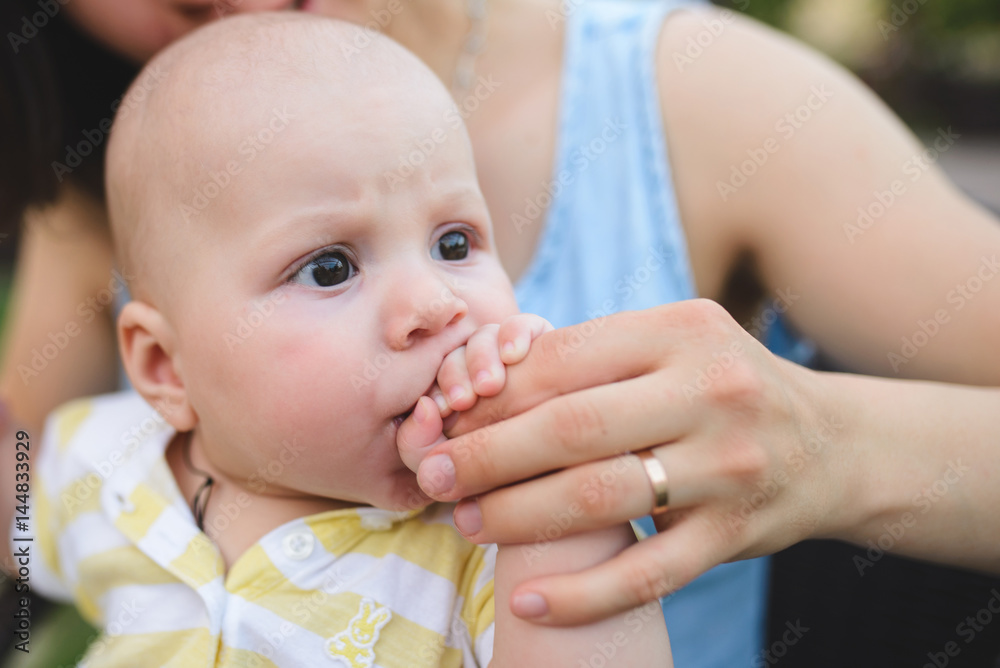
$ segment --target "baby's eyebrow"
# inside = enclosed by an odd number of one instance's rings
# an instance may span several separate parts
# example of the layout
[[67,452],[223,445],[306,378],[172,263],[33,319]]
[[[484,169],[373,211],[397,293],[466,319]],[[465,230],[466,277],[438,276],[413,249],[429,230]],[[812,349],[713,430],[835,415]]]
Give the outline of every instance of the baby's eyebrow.
[[310,245],[317,247],[330,244],[352,235],[361,233],[371,228],[366,219],[356,207],[346,206],[331,206],[281,214],[260,222],[259,231],[254,234],[254,245],[263,248]]
[[466,185],[462,185],[452,188],[436,188],[430,210],[432,216],[440,218],[447,218],[456,211],[478,210],[485,207],[481,192],[476,188]]

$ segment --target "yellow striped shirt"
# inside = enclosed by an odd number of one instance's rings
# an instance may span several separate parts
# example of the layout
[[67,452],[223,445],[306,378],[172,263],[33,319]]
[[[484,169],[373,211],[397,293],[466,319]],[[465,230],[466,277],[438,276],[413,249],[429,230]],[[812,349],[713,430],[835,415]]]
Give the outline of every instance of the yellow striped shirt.
[[[46,596],[74,601],[88,620],[103,631],[81,666],[328,666],[361,667],[486,666],[492,654],[494,546],[475,546],[464,540],[451,523],[451,506],[438,504],[422,512],[398,513],[370,508],[330,511],[290,521],[267,534],[225,571],[218,548],[198,530],[163,455],[175,432],[146,402],[132,392],[76,401],[59,409],[48,421],[31,491],[31,528],[35,536],[31,585]],[[253,512],[233,504],[228,513]]]

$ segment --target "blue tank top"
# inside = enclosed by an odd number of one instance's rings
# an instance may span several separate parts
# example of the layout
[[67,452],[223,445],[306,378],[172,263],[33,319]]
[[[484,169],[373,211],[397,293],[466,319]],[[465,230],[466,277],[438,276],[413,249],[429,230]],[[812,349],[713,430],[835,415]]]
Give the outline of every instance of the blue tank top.
[[[544,224],[534,258],[515,288],[520,308],[547,317],[558,328],[624,310],[644,309],[697,296],[667,159],[655,68],[655,50],[665,17],[685,4],[675,0],[578,0],[566,4],[564,59],[554,174],[541,192],[511,219],[516,226]],[[766,558],[718,566],[663,602],[676,665],[698,668],[729,668],[750,666],[755,657],[762,661],[768,567]],[[803,362],[812,349],[779,325],[764,337],[772,351]],[[652,533],[652,522],[646,517],[639,524]],[[544,221],[540,212],[548,205]]]

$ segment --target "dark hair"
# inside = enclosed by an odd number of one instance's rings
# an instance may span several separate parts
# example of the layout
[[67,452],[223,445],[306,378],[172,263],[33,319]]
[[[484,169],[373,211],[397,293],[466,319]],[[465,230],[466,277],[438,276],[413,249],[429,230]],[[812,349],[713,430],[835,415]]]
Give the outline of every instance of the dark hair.
[[62,183],[71,181],[103,201],[103,175],[107,128],[120,98],[137,72],[137,67],[111,52],[84,34],[66,17],[61,2],[56,0],[1,0],[0,5],[0,37],[5,43],[0,46],[0,217],[0,231],[8,232],[21,221],[26,208],[54,202]]

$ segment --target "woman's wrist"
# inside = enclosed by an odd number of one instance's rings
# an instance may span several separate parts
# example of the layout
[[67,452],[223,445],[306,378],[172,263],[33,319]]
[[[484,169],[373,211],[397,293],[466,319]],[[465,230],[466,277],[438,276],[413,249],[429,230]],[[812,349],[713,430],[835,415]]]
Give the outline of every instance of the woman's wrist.
[[980,509],[1000,504],[1000,490],[995,484],[1000,468],[996,454],[996,417],[1000,410],[1000,390],[931,382],[898,380],[842,374],[823,374],[830,395],[845,405],[845,428],[836,457],[832,459],[828,479],[831,487],[841,481],[842,492],[831,510],[827,536],[881,551],[997,572],[1000,567],[1000,548],[995,541],[980,540],[976,535],[995,535],[1000,529],[1000,520],[988,518]]
[[889,462],[878,461],[887,450],[877,445],[885,439],[879,432],[886,426],[880,421],[879,401],[870,395],[872,388],[865,388],[867,377],[831,372],[812,372],[814,379],[810,393],[820,427],[816,441],[807,441],[803,446],[807,451],[820,446],[825,452],[815,471],[815,482],[823,487],[816,494],[825,500],[821,519],[812,537],[841,539],[854,542],[894,505],[885,481],[884,468]]

